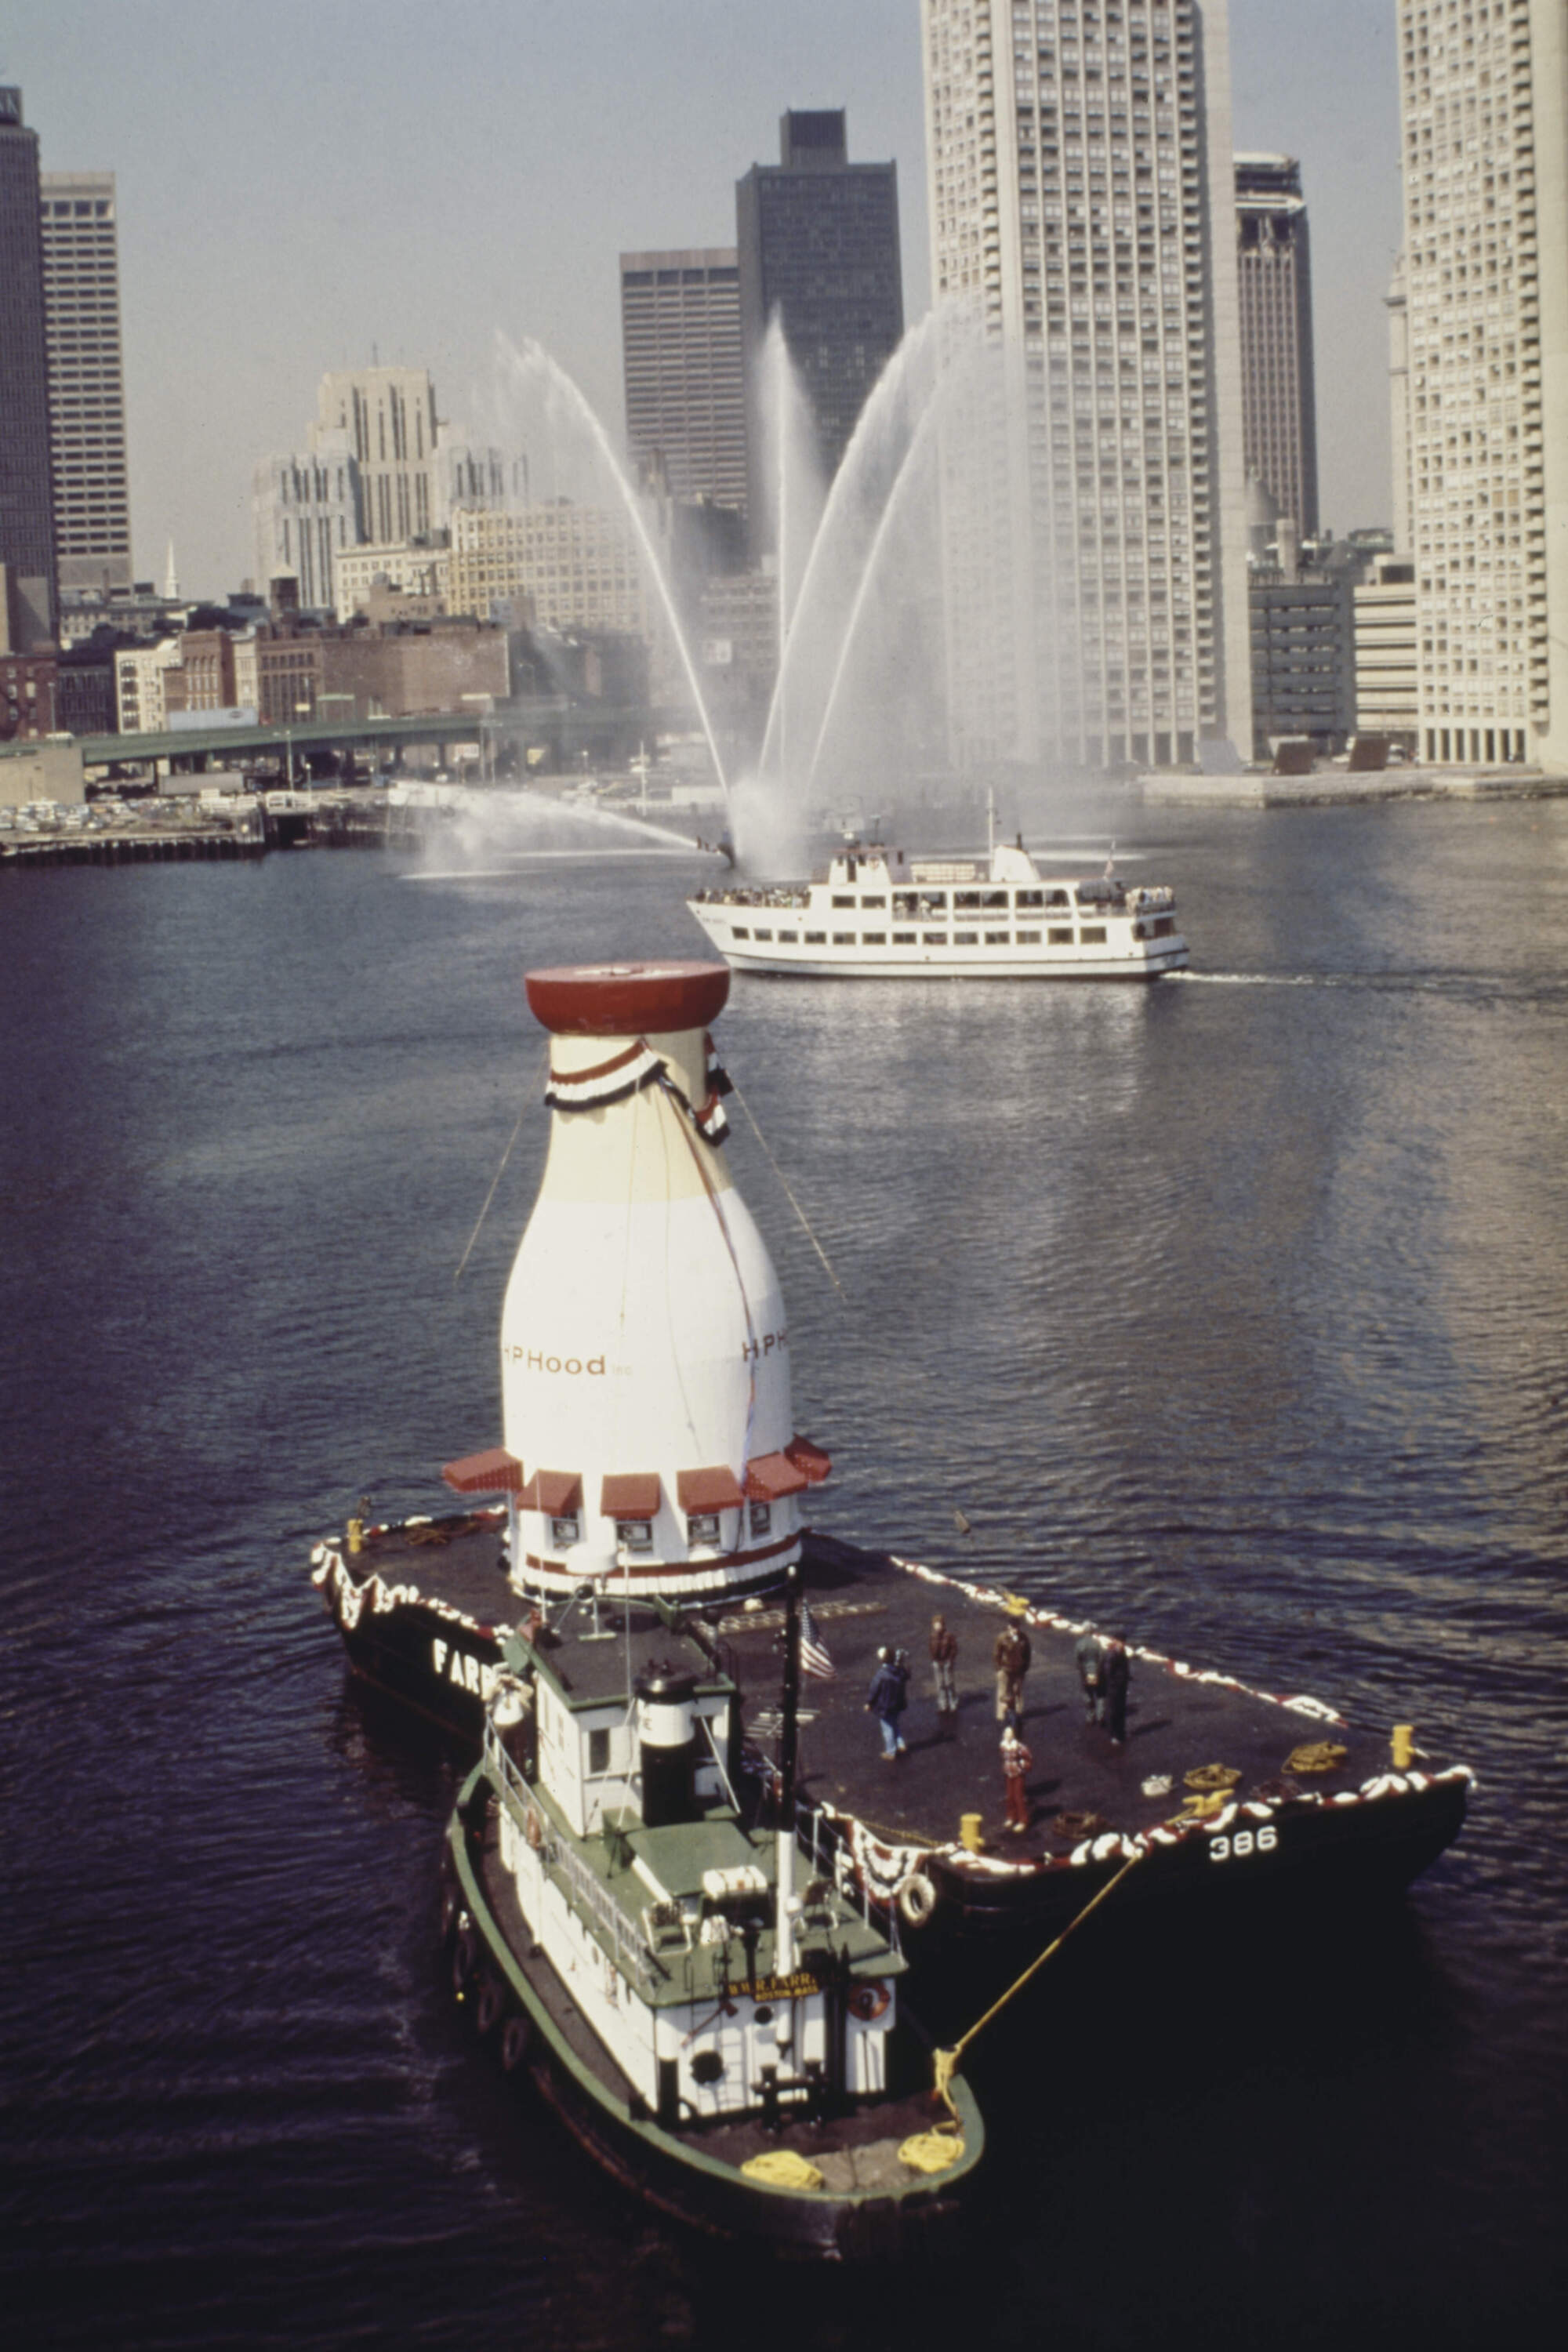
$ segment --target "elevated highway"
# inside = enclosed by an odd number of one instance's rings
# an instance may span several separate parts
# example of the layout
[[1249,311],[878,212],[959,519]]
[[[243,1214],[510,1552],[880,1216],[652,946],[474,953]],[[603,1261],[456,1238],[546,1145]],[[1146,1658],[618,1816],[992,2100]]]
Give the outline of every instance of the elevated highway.
[[[461,743],[478,743],[486,766],[504,750],[528,764],[557,767],[627,758],[657,733],[683,730],[690,722],[687,713],[671,709],[568,702],[561,698],[527,698],[484,713],[431,712],[399,718],[347,718],[321,710],[287,726],[215,725],[154,732],[88,736],[76,739],[88,775],[112,765],[169,761],[180,764],[256,761],[274,754],[281,765],[313,753],[355,751],[375,759],[418,743],[444,749]],[[0,744],[0,758],[37,752],[37,740]]]

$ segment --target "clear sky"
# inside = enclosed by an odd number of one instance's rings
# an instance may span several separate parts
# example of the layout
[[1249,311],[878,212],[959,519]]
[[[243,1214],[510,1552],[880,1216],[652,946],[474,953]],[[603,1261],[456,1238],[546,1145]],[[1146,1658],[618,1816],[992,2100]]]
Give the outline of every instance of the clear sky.
[[[733,183],[754,162],[777,161],[777,118],[786,107],[847,107],[851,158],[899,163],[907,316],[925,309],[929,289],[918,0],[12,0],[0,21],[0,79],[20,84],[46,169],[110,169],[117,173],[136,571],[161,580],[170,536],[185,593],[224,592],[253,569],[249,480],[258,457],[302,444],[322,371],[379,357],[431,368],[442,417],[494,434],[496,333],[538,336],[578,379],[619,436],[621,423],[617,257],[623,248],[733,243]],[[1389,518],[1384,293],[1400,233],[1394,0],[1231,0],[1236,143],[1299,154],[1311,212],[1322,519],[1341,530]]]

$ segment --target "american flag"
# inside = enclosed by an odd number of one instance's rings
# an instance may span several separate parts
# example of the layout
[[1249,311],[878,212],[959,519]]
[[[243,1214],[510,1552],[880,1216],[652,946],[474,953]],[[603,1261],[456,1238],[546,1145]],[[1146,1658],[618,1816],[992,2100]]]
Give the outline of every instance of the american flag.
[[806,1676],[826,1681],[836,1679],[836,1671],[827,1649],[819,1633],[808,1605],[803,1599],[801,1609],[801,1633],[800,1654],[802,1671]]

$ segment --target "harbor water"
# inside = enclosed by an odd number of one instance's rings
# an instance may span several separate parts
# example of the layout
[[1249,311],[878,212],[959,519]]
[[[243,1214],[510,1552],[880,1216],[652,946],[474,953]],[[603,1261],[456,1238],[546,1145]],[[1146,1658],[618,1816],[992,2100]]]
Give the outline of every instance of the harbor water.
[[835,1456],[820,1525],[1032,1593],[1271,1691],[1307,1691],[1477,1769],[1462,1840],[1405,1899],[1264,1932],[1157,1931],[1129,1951],[1107,1915],[991,2034],[992,2158],[974,2251],[918,2282],[781,2277],[714,2255],[623,2198],[473,2046],[437,1955],[436,1864],[456,1768],[435,1738],[353,1686],[307,1572],[310,1547],[370,1494],[378,1516],[440,1507],[439,1463],[498,1440],[500,1296],[541,1167],[542,1039],[522,1001],[526,965],[706,950],[680,900],[708,869],[658,855],[432,865],[381,852],[0,877],[0,1364],[5,1977],[1,2299],[17,2347],[62,2347],[869,2345],[1032,2347],[1480,2345],[1544,2328],[1562,2307],[1568,1372],[1568,802],[1144,815],[1128,877],[1174,881],[1194,969],[1157,986],[737,982],[717,1040],[736,1084],[731,1150],[790,1302],[796,1422]]

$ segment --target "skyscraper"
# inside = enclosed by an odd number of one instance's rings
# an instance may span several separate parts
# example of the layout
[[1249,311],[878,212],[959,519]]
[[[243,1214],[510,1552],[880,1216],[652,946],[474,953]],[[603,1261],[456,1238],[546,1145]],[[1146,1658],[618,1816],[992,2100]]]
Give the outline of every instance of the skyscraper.
[[1430,762],[1538,761],[1559,773],[1568,768],[1568,13],[1558,0],[1399,0],[1412,541],[1416,578],[1419,751]]
[[53,637],[57,596],[51,479],[47,362],[37,136],[24,125],[21,89],[0,86],[0,564],[5,570],[5,593],[0,596],[0,648],[23,650]]
[[1396,257],[1384,305],[1388,314],[1389,345],[1389,385],[1391,439],[1391,523],[1395,551],[1406,554],[1411,543],[1409,353],[1408,312],[1405,257],[1402,251]]
[[41,177],[42,247],[48,363],[56,556],[62,589],[128,586],[132,576],[118,268],[115,181],[112,173],[45,173]]
[[[1221,738],[1247,754],[1251,728],[1237,289],[1226,0],[922,0],[929,191],[935,302],[996,345],[1005,372],[1006,458],[947,499],[952,735],[957,757],[1011,756],[1097,765],[1192,759]],[[996,522],[989,552],[965,551],[966,507],[989,506]],[[999,610],[995,586],[1005,571],[1011,604]]]
[[310,436],[313,451],[326,437],[344,434],[357,465],[364,539],[374,543],[399,543],[426,535],[446,521],[435,458],[437,433],[434,388],[426,370],[378,366],[329,373],[321,380],[317,419]]
[[1308,220],[1298,161],[1283,155],[1244,153],[1235,157],[1244,458],[1303,538],[1316,538],[1319,527],[1310,276]]
[[849,163],[845,113],[833,111],[787,111],[781,119],[781,163],[754,166],[736,185],[741,347],[745,375],[751,511],[754,519],[763,510],[757,478],[760,453],[756,363],[769,323],[778,313],[787,350],[812,404],[823,473],[832,479],[868,394],[903,333],[896,163]]
[[621,311],[627,444],[641,466],[660,467],[668,490],[678,499],[704,499],[740,510],[746,504],[746,452],[737,254],[732,247],[624,253],[620,257]]

